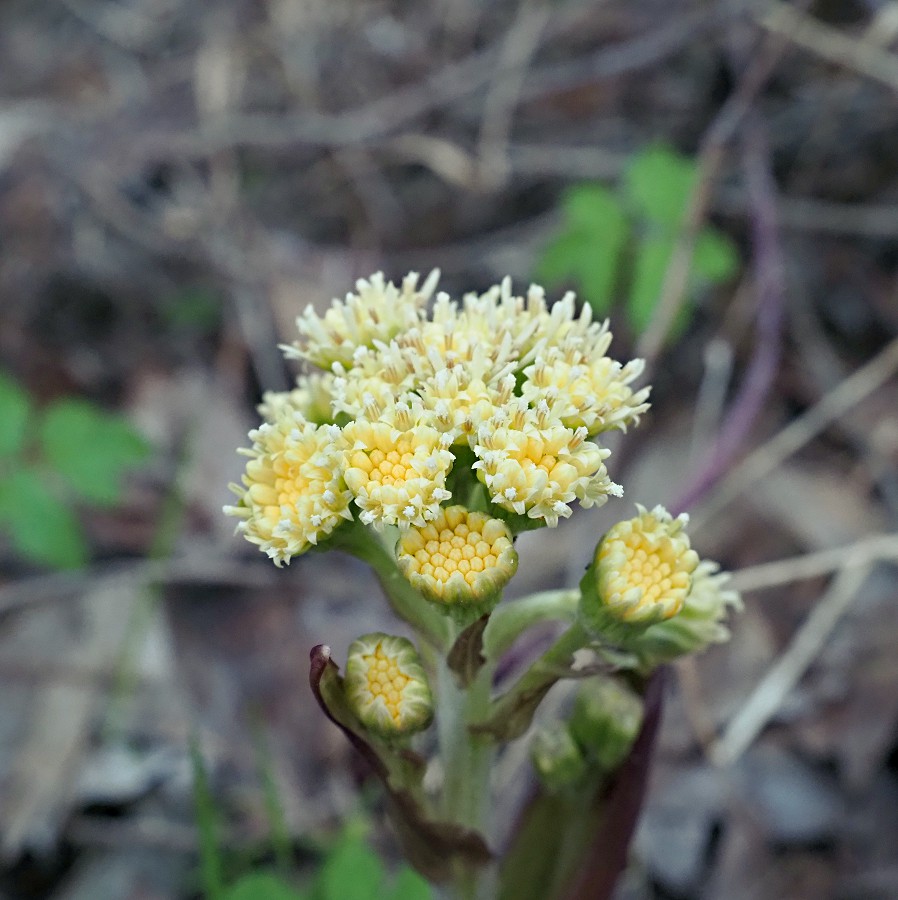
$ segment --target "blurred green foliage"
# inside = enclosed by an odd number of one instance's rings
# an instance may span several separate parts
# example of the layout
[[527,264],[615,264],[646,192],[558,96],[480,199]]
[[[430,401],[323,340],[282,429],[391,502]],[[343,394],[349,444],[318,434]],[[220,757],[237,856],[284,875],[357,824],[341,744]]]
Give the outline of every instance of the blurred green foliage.
[[108,412],[83,399],[61,399],[40,410],[26,391],[12,379],[0,372],[0,494],[0,527],[7,532],[16,550],[30,562],[60,568],[73,568],[84,564],[88,557],[87,541],[74,510],[82,502],[101,507],[113,507],[121,501],[123,475],[140,464],[149,456],[150,446],[122,417]]
[[[610,187],[592,182],[573,186],[564,194],[561,203],[565,219],[560,230],[547,245],[537,265],[536,277],[548,286],[571,283],[599,316],[608,315],[620,295],[628,322],[635,333],[643,333],[650,321],[661,294],[664,277],[679,235],[689,200],[697,179],[696,163],[658,144],[633,155],[618,186]],[[685,313],[673,325],[674,332],[685,326],[702,288],[727,280],[738,270],[739,256],[729,237],[708,226],[698,234],[693,255]]]

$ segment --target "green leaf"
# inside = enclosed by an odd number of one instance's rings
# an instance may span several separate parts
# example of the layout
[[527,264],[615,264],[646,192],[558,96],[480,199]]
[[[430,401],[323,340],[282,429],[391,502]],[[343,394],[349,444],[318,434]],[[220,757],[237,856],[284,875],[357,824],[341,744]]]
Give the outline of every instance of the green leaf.
[[57,498],[47,486],[45,475],[34,470],[19,467],[0,482],[0,520],[8,528],[14,545],[21,554],[34,562],[60,568],[75,568],[84,564],[88,557],[88,548],[80,525],[70,509]]
[[641,243],[635,257],[627,304],[628,319],[635,333],[640,334],[645,331],[653,315],[659,301],[665,275],[674,247],[674,240],[669,237],[655,235],[645,238]]
[[121,478],[125,472],[141,463],[149,454],[149,445],[121,416],[108,413],[82,399],[66,399],[53,404],[45,411],[40,428],[41,446],[48,461],[66,480],[74,491],[83,498],[97,504],[113,505],[119,501],[121,493]]
[[0,373],[0,442],[0,457],[9,457],[17,455],[22,449],[24,442],[31,410],[31,403],[28,395],[16,382],[4,374]]
[[260,872],[255,872],[244,876],[226,890],[223,896],[223,900],[305,900],[307,895],[299,892],[288,883],[272,873]]
[[715,283],[725,281],[734,275],[739,265],[739,257],[733,242],[725,235],[711,228],[702,231],[697,237],[693,260],[693,273],[708,282]]
[[607,312],[611,305],[619,266],[621,251],[630,231],[618,200],[602,185],[587,184],[573,188],[567,192],[562,201],[566,216],[566,227],[546,248],[537,266],[537,277],[546,283],[555,284],[570,280],[575,283],[582,297],[600,314]]
[[657,145],[642,151],[634,156],[624,172],[623,187],[625,195],[636,211],[650,221],[675,231],[680,225],[690,196],[697,179],[697,168],[694,162],[676,153],[668,147]]
[[561,204],[571,229],[597,233],[604,233],[608,231],[606,222],[622,219],[622,214],[619,201],[609,189],[602,184],[586,183],[569,188],[562,197]]
[[369,848],[361,838],[353,835],[344,835],[326,860],[320,872],[318,897],[322,900],[380,900],[382,884],[384,880],[384,868],[377,854]]
[[429,883],[423,878],[408,867],[403,867],[399,871],[392,887],[385,895],[385,900],[432,900],[433,895]]

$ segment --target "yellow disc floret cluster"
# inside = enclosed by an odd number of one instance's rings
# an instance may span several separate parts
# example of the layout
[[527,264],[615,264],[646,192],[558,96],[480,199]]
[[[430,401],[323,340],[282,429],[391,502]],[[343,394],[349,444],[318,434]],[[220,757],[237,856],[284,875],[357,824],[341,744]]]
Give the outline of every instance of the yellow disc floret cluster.
[[604,606],[618,618],[626,622],[659,621],[673,617],[683,608],[692,585],[692,574],[700,561],[683,529],[689,519],[683,514],[674,519],[659,505],[649,513],[641,506],[637,517],[619,523],[610,529],[598,547],[595,564],[598,593]]
[[596,442],[604,432],[637,424],[647,406],[648,389],[631,387],[644,366],[639,359],[622,364],[607,356],[611,336],[606,323],[594,322],[589,304],[578,308],[571,293],[552,304],[535,284],[522,297],[514,294],[510,280],[457,300],[437,291],[436,271],[421,283],[414,272],[395,285],[379,274],[358,282],[355,290],[320,313],[310,306],[298,319],[299,339],[284,350],[309,366],[292,391],[266,394],[260,411],[277,436],[257,430],[238,504],[227,510],[241,518],[240,531],[280,564],[329,535],[340,521],[353,518],[372,527],[425,528],[449,503],[464,503],[508,522],[513,532],[535,525],[554,525],[571,514],[574,505],[598,505],[622,492],[610,479],[604,463],[610,452]]
[[458,604],[463,605],[481,604],[496,596],[517,570],[517,555],[513,547],[511,533],[505,523],[479,512],[472,512],[461,506],[443,508],[435,520],[424,527],[411,529],[401,537],[397,546],[397,559],[403,574],[423,595],[434,602],[446,605]]
[[354,713],[367,728],[386,737],[412,733],[428,726],[432,716],[432,696],[427,678],[413,644],[406,638],[376,633],[360,637],[350,645],[346,666],[345,693]]

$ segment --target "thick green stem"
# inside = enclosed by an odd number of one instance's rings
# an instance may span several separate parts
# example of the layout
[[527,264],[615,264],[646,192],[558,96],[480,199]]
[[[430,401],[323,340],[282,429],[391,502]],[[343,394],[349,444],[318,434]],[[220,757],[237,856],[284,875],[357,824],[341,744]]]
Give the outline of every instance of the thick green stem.
[[[484,665],[467,690],[461,689],[445,661],[441,661],[438,673],[437,719],[439,744],[444,777],[443,790],[443,814],[446,820],[476,830],[488,838],[490,830],[489,813],[491,804],[489,789],[490,773],[494,756],[494,746],[488,739],[471,733],[468,725],[484,715],[489,706],[493,667]],[[491,900],[495,895],[495,874],[491,867],[475,867],[461,860],[456,863],[451,896],[455,900]]]
[[575,621],[524,673],[504,694],[491,704],[487,716],[476,722],[477,731],[498,741],[512,740],[520,736],[529,728],[535,711],[551,687],[561,678],[570,676],[574,653],[591,643],[591,638],[581,623]]

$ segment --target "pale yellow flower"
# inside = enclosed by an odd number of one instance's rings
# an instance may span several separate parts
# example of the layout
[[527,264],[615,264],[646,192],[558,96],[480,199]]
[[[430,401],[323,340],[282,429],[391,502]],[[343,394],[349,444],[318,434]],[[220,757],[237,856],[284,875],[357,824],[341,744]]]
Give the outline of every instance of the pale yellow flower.
[[473,363],[469,365],[456,365],[442,369],[421,384],[419,390],[424,407],[433,413],[432,422],[437,429],[451,436],[452,443],[465,443],[476,437],[479,427],[494,415],[512,399],[516,381],[512,374],[507,374],[497,382],[484,380],[489,377],[482,366]]
[[419,380],[425,380],[448,368],[471,369],[488,384],[498,380],[513,369],[514,354],[507,328],[497,328],[492,316],[483,315],[481,310],[462,308],[445,294],[439,294],[434,305],[431,319],[423,322],[397,337],[397,343],[405,350],[415,366]]
[[377,273],[368,280],[360,279],[356,284],[356,293],[349,293],[343,301],[335,300],[323,317],[318,315],[310,304],[296,321],[302,340],[283,348],[288,356],[305,359],[317,366],[328,369],[335,361],[350,367],[355,352],[359,347],[373,346],[376,341],[387,342],[402,331],[412,327],[423,319],[426,304],[435,289],[439,274],[435,269],[419,288],[417,273],[410,273],[399,286],[385,280],[382,273]]
[[349,647],[344,684],[345,694],[351,709],[365,727],[385,738],[409,735],[422,730],[429,725],[433,715],[433,704],[430,686],[414,645],[407,638],[377,633],[358,638]]
[[461,506],[450,506],[439,510],[437,517],[425,526],[410,529],[401,536],[396,549],[400,570],[413,586],[432,602],[447,606],[473,606],[497,600],[502,589],[517,569],[517,555],[513,546],[511,533],[505,523],[478,512],[472,512]]
[[638,516],[614,525],[599,544],[592,569],[595,583],[596,602],[613,618],[626,623],[652,623],[670,619],[682,610],[692,586],[692,575],[699,563],[699,556],[691,549],[688,535],[683,530],[689,519],[684,513],[674,519],[662,506],[657,506],[650,512],[637,504]]
[[583,350],[584,341],[570,337],[560,345],[544,347],[531,365],[524,369],[525,380],[521,388],[521,395],[535,407],[542,399],[547,403],[551,412],[569,427],[585,427],[590,435],[613,429],[626,430],[627,426],[638,423],[641,414],[648,409],[648,387],[634,392],[629,386],[644,370],[644,361],[636,358],[624,365],[604,355],[611,337],[606,326],[587,343],[593,345],[588,353]]
[[559,518],[571,516],[571,503],[575,501],[586,507],[603,504],[609,495],[620,496],[621,488],[610,480],[603,461],[611,453],[588,440],[585,428],[571,429],[552,417],[544,401],[534,411],[521,399],[512,403],[480,427],[474,451],[478,458],[473,467],[488,490],[493,502],[510,511],[533,518],[542,518],[549,526],[556,526]]
[[388,345],[377,341],[375,347],[359,347],[354,354],[352,364],[348,369],[340,363],[333,364],[333,406],[336,412],[345,414],[352,418],[364,415],[368,397],[374,397],[378,404],[386,407],[416,388],[417,382],[414,363],[410,356],[392,340]]
[[230,485],[239,498],[238,505],[225,507],[225,512],[241,519],[236,529],[249,541],[259,547],[279,566],[327,537],[341,522],[353,518],[349,509],[350,496],[343,479],[344,444],[340,429],[332,425],[319,426],[306,421],[300,414],[281,408],[274,422],[264,424],[250,433],[253,448],[243,452],[250,457],[243,478],[243,485]]
[[455,459],[447,447],[450,439],[422,421],[425,413],[419,399],[413,396],[406,402],[399,402],[385,409],[372,398],[366,408],[367,417],[357,419],[346,425],[343,431],[347,444],[345,480],[362,512],[359,517],[362,523],[376,525],[422,526],[436,517],[441,502],[452,496],[445,488],[447,476]]

